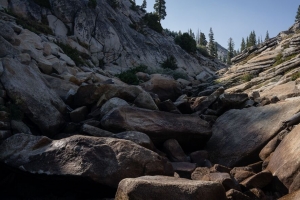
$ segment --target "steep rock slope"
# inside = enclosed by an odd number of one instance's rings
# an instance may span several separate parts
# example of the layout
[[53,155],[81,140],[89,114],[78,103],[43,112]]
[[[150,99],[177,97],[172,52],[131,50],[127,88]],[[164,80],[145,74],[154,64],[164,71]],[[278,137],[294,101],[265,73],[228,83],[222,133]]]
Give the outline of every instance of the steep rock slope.
[[170,56],[175,56],[180,71],[186,72],[190,76],[195,77],[203,71],[212,76],[214,70],[222,68],[222,64],[210,60],[198,54],[196,58],[187,53],[174,43],[173,38],[156,32],[143,23],[142,17],[146,14],[138,8],[132,9],[132,4],[129,0],[121,1],[117,1],[114,5],[111,1],[103,0],[98,0],[95,7],[89,6],[89,1],[85,0],[75,0],[67,1],[49,0],[49,8],[41,7],[32,0],[12,0],[7,3],[3,2],[2,5],[18,16],[40,22],[46,20],[56,36],[59,36],[60,41],[71,43],[70,39],[77,41],[83,46],[76,44],[72,44],[77,48],[88,54],[92,62],[90,65],[99,66],[113,74],[115,74],[137,65],[142,64],[147,65],[150,69],[155,69],[159,68],[160,63]]

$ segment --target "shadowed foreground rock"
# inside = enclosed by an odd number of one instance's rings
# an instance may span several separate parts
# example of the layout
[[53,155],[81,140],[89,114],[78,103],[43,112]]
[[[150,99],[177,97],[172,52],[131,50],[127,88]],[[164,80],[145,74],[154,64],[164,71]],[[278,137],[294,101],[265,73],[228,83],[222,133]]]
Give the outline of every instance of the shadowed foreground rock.
[[120,182],[117,192],[115,200],[152,200],[156,199],[171,200],[177,199],[184,200],[198,199],[209,200],[225,200],[226,198],[224,189],[221,184],[215,182],[197,181],[193,181],[185,179],[171,177],[157,176],[143,176],[145,177],[134,178],[136,179],[131,178],[125,179]]
[[239,110],[231,110],[219,117],[213,127],[213,135],[207,145],[210,156],[212,162],[231,167],[237,165],[249,164],[254,161],[258,160],[258,153],[264,146],[269,141],[276,135],[282,126],[282,122],[290,118],[300,110],[300,101],[299,97],[294,99],[290,99],[279,103],[261,107],[255,107]]
[[22,134],[18,134],[9,138],[3,142],[0,148],[0,160],[8,165],[30,173],[41,174],[65,176],[67,175],[74,176],[86,177],[105,185],[113,187],[117,187],[118,184],[122,179],[147,175],[172,175],[173,171],[171,165],[164,159],[157,154],[132,142],[124,140],[109,138],[101,138],[81,136],[74,136],[59,140],[52,140],[43,136],[35,136]]
[[200,145],[209,139],[211,135],[211,129],[208,123],[197,116],[185,115],[181,115],[158,111],[154,111],[132,107],[124,106],[125,107],[120,107],[113,110],[103,117],[101,121],[102,126],[109,130],[113,132],[126,131],[137,131],[142,132],[148,135],[152,140],[154,144],[160,144],[169,139],[176,139],[180,144]]

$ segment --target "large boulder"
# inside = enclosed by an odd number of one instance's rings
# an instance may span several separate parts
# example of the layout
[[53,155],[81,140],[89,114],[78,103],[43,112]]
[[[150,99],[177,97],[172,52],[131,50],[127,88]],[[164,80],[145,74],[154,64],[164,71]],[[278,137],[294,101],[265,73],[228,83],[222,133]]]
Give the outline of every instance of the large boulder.
[[[299,136],[300,126],[298,125],[286,136],[276,149],[271,158],[268,166],[268,170],[272,171],[273,176],[277,176],[280,181],[289,189],[295,179],[299,173],[300,169],[299,155],[300,151],[299,145],[300,147],[300,140]],[[294,190],[298,188],[293,187],[293,191]]]
[[259,159],[258,155],[260,151],[280,130],[284,121],[290,118],[300,110],[300,98],[294,98],[294,99],[290,99],[283,102],[262,107],[253,107],[240,110],[231,110],[225,113],[220,117],[217,120],[212,129],[213,135],[207,145],[210,156],[212,162],[221,164],[230,167],[238,165],[248,164]]
[[28,172],[35,174],[40,174],[64,176],[76,176],[85,177],[105,185],[113,187],[117,187],[119,182],[125,178],[133,178],[145,175],[172,175],[172,167],[168,162],[157,154],[130,141],[111,138],[101,138],[75,135],[71,137],[58,140],[52,140],[44,136],[35,136],[24,134],[17,134],[2,142],[0,149],[0,160],[10,166]]
[[181,85],[172,78],[165,76],[157,74],[151,76],[153,77],[148,81],[142,84],[141,85],[145,91],[150,92],[157,94],[160,100],[163,101],[170,99],[170,100],[175,101],[182,93],[180,86]]
[[137,200],[158,199],[171,200],[175,199],[186,200],[194,199],[225,200],[226,198],[224,189],[221,184],[214,182],[199,181],[195,181],[179,178],[159,176],[143,176],[145,177],[134,178],[136,179],[131,178],[125,179],[120,182],[115,199],[118,200]]
[[278,200],[296,200],[300,199],[300,190],[297,191],[292,193],[284,196]]
[[11,58],[6,58],[2,60],[4,70],[2,75],[0,79],[8,95],[19,107],[29,118],[30,120],[36,124],[45,135],[51,136],[59,132],[60,128],[64,125],[65,122],[62,113],[64,113],[66,109],[66,106],[59,96],[45,84],[45,81],[39,72],[35,68],[37,67],[32,64],[28,66],[21,64],[18,60]]
[[147,134],[152,140],[156,144],[161,144],[165,141],[169,139],[176,139],[179,143],[184,144],[188,144],[191,146],[198,146],[198,147],[209,139],[211,135],[211,129],[208,123],[204,121],[197,116],[185,115],[181,115],[158,111],[149,110],[133,107],[128,106],[124,106],[115,109],[108,113],[102,118],[101,123],[104,128],[113,132],[128,131],[139,131]]

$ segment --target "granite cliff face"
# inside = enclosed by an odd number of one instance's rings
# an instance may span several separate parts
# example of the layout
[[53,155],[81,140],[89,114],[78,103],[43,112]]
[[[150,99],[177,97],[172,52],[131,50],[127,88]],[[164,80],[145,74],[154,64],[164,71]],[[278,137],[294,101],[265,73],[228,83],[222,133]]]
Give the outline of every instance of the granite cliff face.
[[67,43],[73,43],[79,41],[75,45],[90,57],[91,65],[98,67],[99,66],[112,74],[118,73],[132,67],[142,64],[146,65],[151,69],[157,69],[160,65],[167,57],[174,56],[179,67],[179,71],[187,73],[190,77],[195,77],[199,74],[204,71],[210,76],[214,75],[214,71],[223,67],[220,63],[212,61],[200,55],[193,57],[187,53],[174,43],[173,38],[160,34],[141,23],[143,17],[146,13],[139,9],[132,9],[132,4],[129,0],[121,1],[116,1],[115,7],[110,1],[104,0],[97,0],[96,7],[91,7],[88,0],[76,0],[66,1],[50,0],[47,8],[39,5],[32,0],[27,1],[23,0],[13,0],[9,1],[3,1],[2,5],[16,15],[39,22],[48,22],[58,40]]

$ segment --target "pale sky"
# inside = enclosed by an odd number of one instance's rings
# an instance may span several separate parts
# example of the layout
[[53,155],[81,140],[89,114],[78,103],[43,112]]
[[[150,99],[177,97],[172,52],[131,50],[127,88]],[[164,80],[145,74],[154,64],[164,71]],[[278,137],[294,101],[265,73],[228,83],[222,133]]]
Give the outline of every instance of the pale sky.
[[[207,39],[210,27],[213,29],[215,41],[216,41],[224,47],[228,47],[227,41],[231,36],[235,44],[235,49],[239,49],[241,43],[242,37],[246,38],[253,29],[257,36],[262,36],[263,40],[265,39],[266,31],[269,30],[270,37],[274,37],[281,31],[287,30],[294,22],[297,10],[300,4],[300,0],[218,0],[166,0],[167,14],[166,19],[162,21],[163,28],[167,28],[174,31],[188,32],[186,31],[191,28],[196,35],[198,29],[205,34]],[[147,0],[147,11],[152,13],[155,0]],[[141,5],[143,0],[136,0],[137,5]]]

